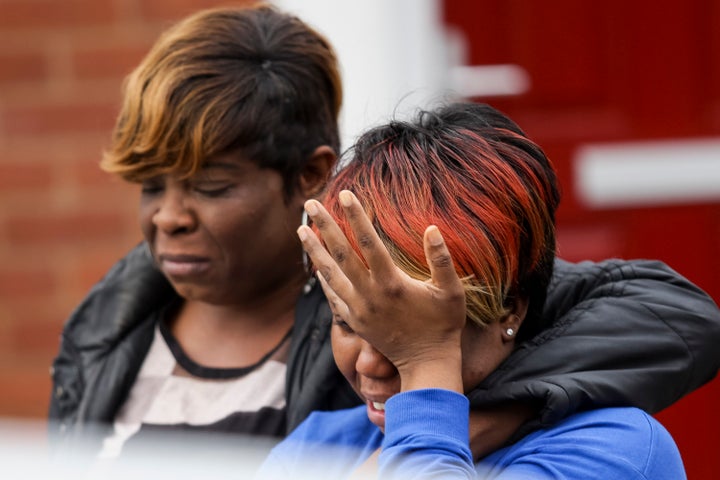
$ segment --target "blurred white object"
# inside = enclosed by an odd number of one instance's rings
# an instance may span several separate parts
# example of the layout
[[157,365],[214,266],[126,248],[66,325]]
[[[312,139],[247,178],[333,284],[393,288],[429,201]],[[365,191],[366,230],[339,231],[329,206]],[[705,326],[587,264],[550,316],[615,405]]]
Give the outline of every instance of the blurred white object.
[[463,97],[498,96],[519,95],[528,91],[530,87],[530,77],[526,70],[518,65],[508,64],[503,65],[455,66],[450,71],[450,80],[451,88]]
[[696,203],[720,200],[720,139],[701,139],[697,140],[673,140],[585,145],[578,150],[574,158],[575,184],[579,199],[590,208],[615,208]]
[[25,421],[0,418],[0,478],[11,480],[37,480],[42,479],[65,480],[156,480],[169,477],[175,480],[196,480],[202,478],[217,480],[251,478],[277,440],[264,438],[188,432],[160,432],[147,438],[133,454],[116,459],[97,459],[97,450],[83,450],[81,442],[74,448],[51,453],[47,443],[47,423],[43,421]]

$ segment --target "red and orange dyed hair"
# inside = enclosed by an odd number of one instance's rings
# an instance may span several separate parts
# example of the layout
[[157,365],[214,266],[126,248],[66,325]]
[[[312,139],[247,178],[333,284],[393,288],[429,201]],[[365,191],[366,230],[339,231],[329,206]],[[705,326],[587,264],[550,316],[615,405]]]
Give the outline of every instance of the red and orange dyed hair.
[[[474,103],[455,103],[434,111],[422,111],[413,122],[396,121],[373,129],[361,136],[352,151],[352,159],[330,184],[324,203],[350,240],[355,242],[337,199],[340,190],[349,189],[355,193],[373,220],[374,225],[397,265],[412,277],[424,280],[430,277],[423,247],[423,232],[429,224],[437,225],[445,238],[459,275],[464,278],[469,319],[481,325],[486,325],[508,314],[518,297],[527,298],[531,303],[520,333],[526,338],[542,328],[540,321],[546,291],[552,272],[555,250],[554,215],[560,198],[555,172],[541,149],[527,138],[517,125],[492,107]],[[359,252],[356,242],[352,246]]]

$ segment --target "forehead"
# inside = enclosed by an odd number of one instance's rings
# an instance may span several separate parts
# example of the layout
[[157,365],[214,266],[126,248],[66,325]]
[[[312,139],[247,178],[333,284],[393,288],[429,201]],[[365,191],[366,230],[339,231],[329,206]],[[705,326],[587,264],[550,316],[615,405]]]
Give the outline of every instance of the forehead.
[[249,160],[247,156],[239,152],[232,152],[214,155],[206,158],[198,158],[182,157],[174,159],[151,157],[137,159],[132,169],[125,173],[126,180],[139,183],[165,177],[171,177],[181,180],[187,180],[201,175],[205,175],[209,172],[222,172],[237,173],[250,172],[259,168],[257,164]]
[[181,168],[171,170],[168,175],[183,179],[191,179],[197,177],[207,176],[208,174],[219,175],[225,174],[232,175],[246,175],[261,169],[256,163],[251,161],[244,155],[240,152],[235,151],[211,156],[201,161],[193,168],[186,170]]
[[236,151],[213,156],[209,158],[200,165],[200,171],[215,170],[239,171],[249,169],[258,168],[256,164],[252,162],[239,152]]

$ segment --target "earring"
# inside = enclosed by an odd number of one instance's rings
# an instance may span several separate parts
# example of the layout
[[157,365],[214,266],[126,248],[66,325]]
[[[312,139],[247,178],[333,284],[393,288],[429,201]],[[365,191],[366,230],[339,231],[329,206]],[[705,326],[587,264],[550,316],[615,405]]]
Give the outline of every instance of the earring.
[[[313,276],[313,270],[311,261],[307,253],[303,248],[302,255],[302,259],[304,268],[306,273],[311,277]],[[303,209],[301,220],[301,225],[306,226],[310,226],[310,221],[307,212]]]
[[507,328],[506,333],[507,335],[511,337],[514,336],[515,332],[513,328]]

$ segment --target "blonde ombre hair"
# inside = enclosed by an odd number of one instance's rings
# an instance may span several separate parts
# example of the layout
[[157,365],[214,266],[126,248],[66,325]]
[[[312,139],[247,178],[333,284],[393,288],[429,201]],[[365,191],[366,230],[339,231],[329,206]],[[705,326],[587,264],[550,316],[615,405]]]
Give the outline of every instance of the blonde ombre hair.
[[327,145],[338,152],[340,147],[337,120],[342,100],[342,85],[336,56],[332,47],[325,38],[298,18],[261,2],[253,6],[204,10],[190,16],[164,32],[146,56],[125,81],[123,103],[112,137],[112,141],[101,162],[102,168],[131,182],[141,182],[154,176],[171,174],[186,178],[196,174],[207,160],[216,155],[237,151],[262,167],[278,170],[283,176],[287,194],[294,189],[300,172],[310,155],[318,146]]

